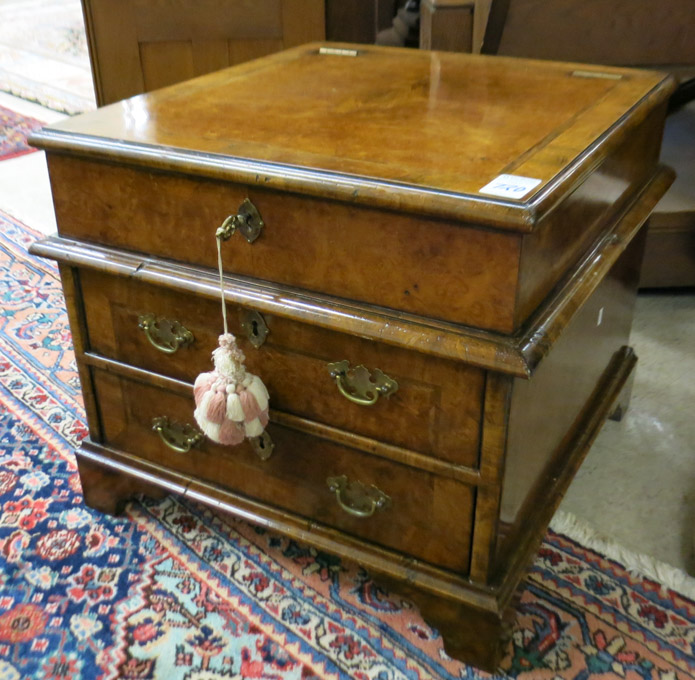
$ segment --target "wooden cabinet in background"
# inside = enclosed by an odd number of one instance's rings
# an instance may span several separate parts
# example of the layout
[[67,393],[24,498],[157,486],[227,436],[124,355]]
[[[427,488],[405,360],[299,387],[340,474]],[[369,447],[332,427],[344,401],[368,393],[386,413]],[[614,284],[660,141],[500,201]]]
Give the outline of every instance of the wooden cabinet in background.
[[97,104],[101,106],[290,47],[325,37],[324,0],[82,0]]

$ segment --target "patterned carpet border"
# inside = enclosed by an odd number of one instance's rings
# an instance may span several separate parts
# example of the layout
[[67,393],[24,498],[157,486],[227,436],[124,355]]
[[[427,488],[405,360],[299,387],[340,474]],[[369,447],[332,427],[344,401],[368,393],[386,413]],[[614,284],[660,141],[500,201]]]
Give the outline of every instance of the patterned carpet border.
[[28,117],[11,110],[4,107],[0,106],[0,161],[7,160],[36,151],[36,150],[28,145],[27,138],[31,132],[43,126],[44,123],[36,119]]
[[[427,625],[413,606],[378,586],[363,569],[288,538],[178,498],[132,503],[122,518],[107,517],[84,506],[72,449],[86,433],[76,370],[56,266],[27,256],[26,247],[37,235],[0,212],[0,300],[0,563],[0,680],[91,678],[97,679],[204,680],[355,678],[359,680],[413,680],[461,678],[479,680],[491,676],[446,657],[437,631]],[[503,665],[504,676],[529,680],[684,680],[695,677],[695,602],[678,593],[661,588],[656,582],[631,575],[621,566],[561,535],[549,531],[527,580],[513,634]]]
[[656,590],[664,585],[668,591],[678,593],[692,600],[695,600],[695,578],[677,568],[667,564],[655,557],[642,553],[637,553],[626,548],[618,542],[598,531],[588,523],[570,513],[559,511],[553,517],[550,527],[555,533],[564,535],[573,541],[590,549],[596,553],[604,556],[610,561],[626,568],[629,573],[647,583],[651,583]]

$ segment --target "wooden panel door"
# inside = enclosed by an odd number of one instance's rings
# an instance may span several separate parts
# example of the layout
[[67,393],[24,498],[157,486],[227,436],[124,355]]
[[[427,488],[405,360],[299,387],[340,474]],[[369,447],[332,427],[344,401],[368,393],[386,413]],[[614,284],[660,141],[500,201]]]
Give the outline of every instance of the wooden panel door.
[[325,38],[324,0],[82,0],[97,101],[100,106],[303,43]]

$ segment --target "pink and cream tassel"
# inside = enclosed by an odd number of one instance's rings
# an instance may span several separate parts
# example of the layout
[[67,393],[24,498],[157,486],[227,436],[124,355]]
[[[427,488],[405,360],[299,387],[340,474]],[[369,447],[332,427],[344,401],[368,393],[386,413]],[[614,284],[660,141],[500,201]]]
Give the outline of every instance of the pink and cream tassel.
[[268,422],[268,394],[264,384],[259,377],[247,372],[244,366],[244,354],[238,349],[233,334],[226,333],[220,336],[218,348],[213,351],[213,362],[216,368],[211,372],[200,374],[194,383],[194,393],[196,408],[194,416],[203,433],[213,441],[226,445],[235,445],[241,443],[245,437],[256,437],[261,435]]
[[221,235],[218,229],[217,238],[218,263],[224,332],[219,338],[219,345],[212,353],[215,370],[200,374],[194,382],[194,398],[196,407],[194,417],[204,434],[210,439],[220,444],[233,446],[242,442],[246,438],[254,438],[262,435],[269,419],[269,399],[267,389],[259,377],[246,371],[244,354],[237,346],[234,335],[228,332],[221,251]]

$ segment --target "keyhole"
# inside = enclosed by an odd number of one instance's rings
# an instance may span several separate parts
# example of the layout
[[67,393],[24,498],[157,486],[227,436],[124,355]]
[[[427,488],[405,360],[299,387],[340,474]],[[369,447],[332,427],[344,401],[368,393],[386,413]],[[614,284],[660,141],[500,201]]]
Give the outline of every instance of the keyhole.
[[258,324],[257,320],[252,320],[252,328],[251,332],[252,336],[257,337],[259,336],[258,325]]
[[264,461],[270,458],[274,449],[274,445],[270,437],[266,431],[263,434],[253,439],[253,446],[257,455]]

